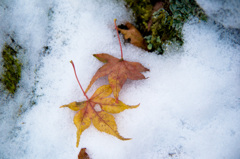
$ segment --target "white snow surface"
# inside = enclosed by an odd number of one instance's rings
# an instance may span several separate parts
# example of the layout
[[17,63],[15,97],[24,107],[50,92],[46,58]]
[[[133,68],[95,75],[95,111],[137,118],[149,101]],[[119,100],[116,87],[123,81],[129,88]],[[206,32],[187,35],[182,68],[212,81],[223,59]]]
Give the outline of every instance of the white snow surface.
[[[0,159],[54,159],[69,159],[76,158],[81,148],[86,147],[88,153],[92,159],[217,159],[240,159],[240,106],[239,102],[240,96],[240,63],[239,44],[231,38],[232,34],[226,34],[227,30],[214,24],[211,19],[206,23],[193,19],[184,25],[184,46],[178,51],[170,47],[162,57],[153,53],[149,53],[130,44],[123,44],[124,59],[141,63],[151,71],[144,74],[148,79],[135,81],[128,80],[120,93],[120,100],[129,105],[141,104],[138,108],[125,111],[115,115],[118,130],[123,137],[132,138],[128,141],[122,141],[108,134],[99,132],[93,125],[82,133],[79,148],[76,148],[76,128],[73,122],[75,112],[67,108],[58,108],[62,105],[75,101],[83,101],[85,98],[78,85],[69,61],[73,59],[82,86],[86,88],[95,73],[103,64],[91,55],[95,53],[107,53],[116,57],[120,58],[120,49],[113,21],[116,17],[118,24],[128,21],[133,22],[131,15],[126,9],[122,1],[94,0],[67,0],[49,1],[14,0],[10,1],[0,1],[0,11],[1,27],[0,48],[4,42],[5,34],[14,32],[15,39],[24,47],[25,52],[18,56],[24,64],[22,78],[20,82],[20,87],[13,98],[9,98],[4,92],[1,96],[0,121]],[[100,78],[92,87],[88,93],[89,97],[100,86],[108,83],[106,78]],[[207,11],[215,7],[201,0],[201,4]],[[23,114],[17,116],[20,105],[27,109]],[[48,53],[43,53],[43,46],[49,46]],[[37,103],[30,107],[32,101]],[[240,8],[229,8],[234,10]]]
[[207,14],[212,18],[221,23],[226,27],[233,28],[240,28],[240,17],[239,19],[240,12],[240,8],[239,10],[240,5],[240,1],[238,0],[227,0],[229,1],[223,0],[198,0],[199,5],[200,5],[205,9]]

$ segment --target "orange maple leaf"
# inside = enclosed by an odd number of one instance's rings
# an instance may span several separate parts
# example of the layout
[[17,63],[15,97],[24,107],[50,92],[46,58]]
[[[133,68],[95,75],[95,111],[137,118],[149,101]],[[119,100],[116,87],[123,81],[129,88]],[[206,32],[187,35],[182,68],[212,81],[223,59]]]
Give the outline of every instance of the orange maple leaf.
[[[74,111],[78,111],[74,117],[73,122],[74,120],[74,123],[77,128],[77,141],[76,146],[78,147],[80,139],[81,133],[85,130],[91,125],[91,120],[93,123],[94,127],[98,129],[99,131],[107,133],[116,137],[121,140],[129,140],[129,138],[125,138],[121,136],[117,130],[117,127],[114,116],[108,113],[118,113],[125,110],[125,109],[134,108],[138,107],[140,105],[131,106],[127,105],[120,101],[117,103],[114,98],[108,97],[112,94],[112,90],[110,86],[108,85],[104,85],[98,88],[92,96],[90,99],[83,90],[77,77],[75,69],[73,62],[71,62],[74,68],[74,71],[78,82],[83,92],[87,99],[86,101],[80,102],[73,102],[67,105],[64,105],[59,108],[68,107]],[[101,109],[100,111],[95,110],[95,107],[97,104],[100,105]]]
[[146,79],[144,75],[140,72],[150,71],[141,64],[137,62],[131,62],[116,58],[108,54],[103,53],[101,54],[94,54],[95,57],[106,64],[99,68],[95,75],[92,78],[86,90],[86,92],[90,89],[93,83],[99,78],[108,75],[108,80],[111,87],[113,91],[114,96],[118,102],[118,95],[123,85],[126,81],[128,79],[135,80]]

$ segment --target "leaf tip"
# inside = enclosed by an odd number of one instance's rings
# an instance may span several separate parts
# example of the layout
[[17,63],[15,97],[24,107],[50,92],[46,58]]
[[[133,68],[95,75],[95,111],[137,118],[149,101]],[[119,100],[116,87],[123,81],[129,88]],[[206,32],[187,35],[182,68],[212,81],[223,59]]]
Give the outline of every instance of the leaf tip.
[[131,138],[121,138],[121,140],[125,141],[133,139]]
[[118,133],[116,134],[118,135],[115,135],[117,138],[123,141],[131,140],[133,138],[125,138]]
[[107,54],[102,53],[100,54],[94,54],[92,55],[100,61],[104,63],[107,63],[109,59],[106,57],[104,56]]
[[138,105],[132,106],[131,107],[131,108],[135,108],[139,107],[140,103]]
[[60,106],[59,108],[63,108],[68,106],[66,105],[62,105],[64,106]]
[[78,133],[77,131],[77,136],[76,147],[78,148],[80,140],[80,135],[82,134],[78,134]]

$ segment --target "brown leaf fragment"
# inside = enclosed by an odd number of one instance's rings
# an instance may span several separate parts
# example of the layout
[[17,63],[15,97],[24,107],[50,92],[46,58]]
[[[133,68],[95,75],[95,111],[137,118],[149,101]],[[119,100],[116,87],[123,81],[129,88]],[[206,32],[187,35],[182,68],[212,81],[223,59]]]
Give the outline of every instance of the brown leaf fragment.
[[78,159],[90,159],[89,155],[86,153],[86,148],[82,148],[79,153],[78,155]]
[[145,41],[144,40],[144,39],[141,34],[138,30],[138,29],[133,26],[135,25],[130,24],[132,23],[126,22],[126,24],[125,24],[128,29],[129,30],[118,28],[118,30],[124,35],[124,39],[127,40],[131,39],[130,40],[130,43],[136,46],[145,50],[147,50],[147,45]]
[[91,87],[94,82],[99,78],[104,76],[108,76],[108,80],[110,85],[113,92],[113,94],[117,101],[118,101],[118,99],[119,93],[123,85],[126,81],[127,79],[136,80],[146,79],[144,75],[140,72],[145,72],[150,70],[146,68],[141,64],[137,62],[132,62],[126,61],[122,59],[118,59],[110,55],[103,53],[99,54],[94,54],[95,57],[101,61],[106,61],[106,65],[105,63],[101,68],[100,67],[92,78],[85,92],[87,92]]
[[[152,10],[152,12],[151,14],[153,15],[153,13],[157,11],[161,8],[163,8],[164,4],[163,2],[158,2],[156,3],[155,4]],[[148,23],[148,31],[150,31],[153,21],[152,23],[152,15],[151,18]]]

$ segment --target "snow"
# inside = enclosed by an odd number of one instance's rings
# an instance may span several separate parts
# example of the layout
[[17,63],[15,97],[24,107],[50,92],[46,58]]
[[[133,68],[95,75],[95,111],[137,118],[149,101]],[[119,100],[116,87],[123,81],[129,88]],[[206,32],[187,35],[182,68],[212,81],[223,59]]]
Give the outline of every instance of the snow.
[[[0,39],[1,48],[7,35],[14,33],[15,40],[22,45],[25,51],[18,56],[24,64],[22,78],[20,82],[20,86],[14,98],[7,97],[6,93],[1,90],[0,125],[0,158],[7,159],[21,158],[28,159],[76,158],[81,148],[86,147],[91,159],[120,159],[131,158],[168,159],[172,158],[185,159],[223,159],[227,158],[236,159],[240,158],[240,118],[239,101],[240,97],[239,62],[239,53],[240,45],[237,39],[239,35],[214,23],[211,19],[206,23],[193,19],[184,26],[184,35],[185,43],[182,49],[177,51],[170,47],[164,56],[152,54],[128,44],[123,45],[124,59],[139,62],[152,71],[143,74],[149,79],[136,81],[128,80],[121,91],[120,98],[125,104],[134,105],[140,103],[138,108],[125,111],[115,115],[116,120],[120,134],[124,137],[133,139],[128,141],[121,141],[114,137],[98,131],[92,126],[83,132],[79,147],[76,149],[76,128],[73,122],[74,112],[69,109],[58,108],[62,105],[75,101],[81,101],[85,99],[76,81],[70,61],[74,61],[81,84],[85,89],[98,68],[103,64],[93,57],[93,53],[107,53],[120,58],[120,50],[113,21],[116,17],[118,24],[127,21],[134,22],[132,18],[121,1],[113,1],[103,0],[97,1],[91,0],[47,1],[14,0],[0,2],[0,16],[1,22]],[[107,83],[107,78],[102,78],[95,83],[88,93],[89,97],[100,86]],[[209,15],[215,9],[211,2],[199,0],[199,4],[205,8]],[[233,26],[239,21],[237,12],[231,12],[235,16],[229,17],[226,25]],[[229,9],[236,10],[240,6],[232,5]],[[19,115],[20,104],[25,111]],[[223,7],[225,3],[218,2],[218,8]],[[44,52],[44,46],[48,46],[49,50]]]
[[240,28],[240,19],[238,16],[240,13],[240,8],[239,10],[240,2],[239,0],[228,0],[230,1],[220,0],[217,1],[213,0],[198,0],[199,5],[200,5],[205,9],[207,14],[212,18],[218,22],[222,23],[225,27],[234,28]]

